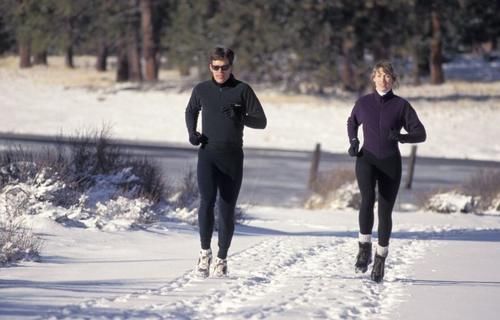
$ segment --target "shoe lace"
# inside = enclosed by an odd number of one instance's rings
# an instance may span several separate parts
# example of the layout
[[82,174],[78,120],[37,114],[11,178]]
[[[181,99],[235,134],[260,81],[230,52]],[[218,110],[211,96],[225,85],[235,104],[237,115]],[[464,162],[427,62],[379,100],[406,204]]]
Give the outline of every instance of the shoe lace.
[[210,260],[211,256],[208,254],[201,254],[200,256],[198,265],[199,269],[208,269],[209,267]]
[[361,247],[359,251],[357,257],[357,262],[361,264],[366,264],[369,262],[371,253],[369,248],[365,247]]
[[381,275],[383,271],[384,265],[384,259],[377,257],[376,256],[373,267],[373,272],[378,275]]
[[217,259],[215,267],[215,269],[217,273],[225,273],[225,269],[227,264],[226,265],[226,261],[221,259]]
[[367,263],[370,257],[370,254],[368,250],[364,250],[359,253],[359,258],[360,262]]

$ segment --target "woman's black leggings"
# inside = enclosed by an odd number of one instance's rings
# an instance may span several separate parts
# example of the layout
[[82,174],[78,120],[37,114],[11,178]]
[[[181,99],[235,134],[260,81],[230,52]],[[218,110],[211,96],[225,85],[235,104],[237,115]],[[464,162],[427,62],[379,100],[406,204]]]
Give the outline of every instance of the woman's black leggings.
[[198,154],[197,174],[199,191],[201,196],[198,217],[200,237],[201,245],[202,249],[209,249],[214,227],[214,208],[218,190],[219,194],[218,213],[218,242],[219,250],[217,256],[222,259],[226,259],[228,250],[230,246],[234,231],[234,214],[237,200],[242,182],[243,164],[243,152],[242,148],[211,148],[207,145],[199,149]]
[[356,176],[361,195],[361,205],[359,213],[360,234],[371,234],[374,223],[374,206],[376,198],[375,190],[376,184],[378,187],[378,244],[381,246],[388,246],[392,228],[392,212],[399,188],[401,177],[401,157],[399,153],[384,159],[378,159],[372,154],[363,149],[356,161]]

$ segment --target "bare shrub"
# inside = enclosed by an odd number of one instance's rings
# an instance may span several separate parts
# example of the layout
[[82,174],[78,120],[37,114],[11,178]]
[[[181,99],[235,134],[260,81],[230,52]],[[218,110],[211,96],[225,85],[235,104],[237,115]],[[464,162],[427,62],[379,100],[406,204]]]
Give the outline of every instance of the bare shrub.
[[136,195],[140,197],[144,197],[156,203],[170,192],[168,185],[165,181],[162,174],[161,169],[158,164],[153,162],[146,157],[142,158],[127,156],[119,146],[112,143],[110,139],[110,132],[109,128],[104,128],[97,132],[85,132],[70,139],[70,162],[72,166],[75,177],[73,182],[84,188],[91,186],[93,183],[93,176],[101,174],[111,174],[127,168],[132,168],[132,173],[140,179],[132,185],[122,185],[124,191],[137,187]]
[[196,205],[196,204],[199,199],[199,191],[197,181],[197,177],[195,172],[193,168],[189,168],[182,179],[179,185],[175,194],[172,199],[176,207],[181,208],[191,208]]
[[10,183],[22,183],[34,178],[38,170],[33,162],[34,156],[32,153],[19,146],[11,146],[0,155],[0,188]]
[[4,192],[5,202],[5,207],[6,217],[11,218],[15,218],[19,217],[28,210],[30,194],[23,189],[15,186],[11,186]]
[[74,136],[69,138],[69,161],[73,173],[77,176],[76,181],[80,185],[86,185],[92,175],[109,173],[117,169],[123,168],[123,154],[120,147],[111,143],[109,129],[105,127],[99,131],[91,131],[78,133]]
[[304,203],[305,208],[312,209],[316,209],[329,207],[340,208],[350,207],[355,208],[359,208],[361,200],[358,188],[357,189],[355,174],[352,169],[344,168],[340,168],[325,172],[320,172],[316,181],[313,186],[313,193]]
[[457,191],[449,191],[451,192],[441,193],[435,194],[431,196],[426,205],[425,209],[435,212],[444,213],[453,213],[457,212],[464,213],[472,213],[477,211],[478,205],[478,200],[475,196],[465,195]]
[[[176,191],[170,200],[176,209],[172,218],[195,225],[197,224],[197,211],[199,204],[200,197],[196,173],[193,168],[189,168],[181,180],[179,185],[177,187]],[[249,205],[239,205],[235,206],[234,219],[235,223],[242,223],[246,218],[246,211]],[[218,227],[219,211],[219,199],[215,202],[214,213],[214,218],[215,220],[214,227],[216,231]]]
[[494,205],[493,203],[500,195],[500,170],[490,169],[481,169],[475,174],[466,181],[462,186],[462,190],[465,194],[470,196],[479,197],[479,208],[482,210],[486,210]]
[[39,260],[39,254],[41,249],[42,243],[41,239],[33,235],[31,229],[26,226],[22,217],[28,207],[28,194],[20,188],[12,188],[2,195],[4,198],[5,208],[0,209],[0,266],[12,263],[21,260]]
[[460,186],[443,190],[437,190],[425,194],[420,202],[420,206],[428,210],[447,213],[452,212],[474,212],[492,209],[498,211],[498,199],[500,199],[500,170],[488,169],[490,170],[481,169],[467,180]]
[[452,192],[456,190],[456,188],[432,188],[432,189],[424,191],[425,190],[419,190],[414,192],[415,205],[419,208],[426,208],[428,205],[430,200],[434,195],[439,194]]
[[79,203],[80,195],[81,197],[81,192],[72,188],[68,187],[64,187],[55,190],[51,192],[52,197],[51,197],[50,201],[53,205],[68,209],[69,208]]
[[132,167],[132,171],[140,180],[140,182],[138,194],[156,203],[165,197],[168,198],[172,192],[172,188],[163,176],[162,171],[158,163],[152,161],[146,157],[142,158],[131,158],[127,163],[128,167]]
[[[112,143],[108,136],[107,128],[100,131],[83,133],[67,139],[60,136],[55,144],[40,151],[27,150],[20,147],[10,149],[0,153],[0,189],[3,193],[9,188],[24,183],[20,187],[29,194],[27,207],[24,213],[36,214],[41,207],[35,204],[39,202],[49,202],[56,206],[69,209],[74,206],[86,207],[88,204],[92,214],[97,214],[95,206],[98,201],[108,202],[123,197],[131,200],[143,198],[151,201],[144,202],[145,206],[138,214],[131,211],[127,218],[139,216],[138,223],[144,223],[152,221],[155,215],[152,208],[172,192],[169,183],[163,178],[161,166],[145,157],[133,157],[124,153],[118,145]],[[121,200],[119,205],[124,206],[126,201]],[[86,216],[82,215],[75,215],[76,219]]]
[[38,261],[42,243],[40,239],[34,236],[31,230],[25,226],[22,220],[12,220],[0,221],[0,265],[3,265],[15,262],[21,260],[29,260]]
[[153,162],[146,157],[142,158],[127,156],[120,147],[112,143],[110,139],[110,132],[109,128],[104,128],[97,132],[89,132],[78,135],[70,139],[70,160],[73,166],[73,169],[77,176],[76,182],[85,186],[92,184],[92,176],[100,174],[108,174],[131,167],[133,173],[141,180],[132,186],[127,184],[122,187],[126,190],[134,187],[138,187],[137,196],[142,196],[157,203],[162,197],[167,196],[170,191],[167,186],[162,174],[161,169],[158,164]]
[[313,191],[321,196],[326,197],[330,193],[335,190],[339,189],[342,185],[356,180],[355,173],[352,169],[343,168],[339,168],[324,172],[320,172],[316,181],[313,186]]

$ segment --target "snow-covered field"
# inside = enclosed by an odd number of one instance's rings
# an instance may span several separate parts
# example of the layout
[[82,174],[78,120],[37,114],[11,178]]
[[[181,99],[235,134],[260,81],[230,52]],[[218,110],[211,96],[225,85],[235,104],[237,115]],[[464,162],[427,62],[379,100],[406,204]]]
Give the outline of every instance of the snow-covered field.
[[[52,213],[25,217],[27,221],[44,241],[40,262],[23,262],[15,266],[0,268],[0,319],[473,319],[496,319],[500,310],[500,219],[499,215],[444,214],[416,211],[394,212],[394,225],[385,279],[380,285],[370,281],[368,274],[354,274],[353,262],[357,249],[357,213],[353,210],[320,210],[259,206],[256,198],[256,204],[246,209],[247,220],[237,228],[230,253],[228,278],[200,280],[191,274],[198,252],[197,227],[164,219],[146,227],[131,231],[118,228],[103,230],[66,227],[49,219]],[[175,90],[134,90],[132,85],[118,87],[98,86],[92,90],[73,84],[63,84],[49,69],[19,70],[6,67],[0,69],[0,127],[2,132],[45,135],[72,134],[79,130],[100,128],[103,124],[112,125],[113,138],[172,143],[188,147],[183,118],[189,92],[179,93]],[[418,153],[422,156],[500,161],[499,125],[500,121],[500,86],[499,82],[473,83],[454,81],[441,86],[402,87],[395,92],[410,100],[427,128],[428,141],[419,146]],[[318,141],[328,151],[344,153],[346,149],[346,120],[353,103],[353,97],[319,98],[283,95],[264,90],[258,92],[269,120],[265,131],[245,130],[245,145],[272,149],[311,150]],[[498,72],[498,66],[491,64],[489,72]],[[403,154],[409,154],[408,146],[402,147]]]
[[[190,93],[190,89],[180,93],[175,89],[141,91],[131,84],[113,86],[99,85],[100,77],[87,75],[87,69],[70,71],[76,75],[73,82],[63,77],[57,68],[52,74],[50,68],[39,67],[33,70],[23,70],[0,67],[0,112],[6,116],[0,117],[0,132],[54,135],[62,134],[72,134],[79,131],[110,126],[114,137],[125,139],[159,142],[177,142],[188,146],[184,122],[184,112]],[[469,83],[461,81],[453,81],[440,86],[423,85],[418,87],[402,87],[394,92],[408,99],[417,111],[429,134],[426,143],[419,146],[418,154],[423,156],[466,159],[500,160],[500,140],[496,139],[500,120],[500,82],[478,83]],[[312,150],[316,143],[321,143],[323,150],[345,154],[347,146],[346,122],[356,98],[343,95],[337,98],[319,98],[299,96],[288,96],[264,89],[257,92],[265,109],[269,125],[266,130],[246,130],[244,140],[245,146],[297,150]],[[167,72],[164,87],[177,84]],[[409,155],[410,146],[402,145],[402,155]],[[500,74],[500,66],[492,65],[493,70]],[[81,78],[87,79],[87,84],[83,86]],[[110,74],[103,74],[103,78],[109,78]]]

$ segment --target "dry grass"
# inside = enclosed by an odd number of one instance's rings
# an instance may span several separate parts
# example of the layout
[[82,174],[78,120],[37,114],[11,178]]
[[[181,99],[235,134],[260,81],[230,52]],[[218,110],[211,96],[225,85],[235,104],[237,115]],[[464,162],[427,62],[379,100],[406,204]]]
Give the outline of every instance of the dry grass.
[[[109,68],[107,72],[99,72],[95,70],[95,57],[91,56],[78,56],[74,58],[75,69],[70,69],[65,66],[64,57],[60,56],[48,56],[48,66],[35,66],[25,69],[19,69],[19,60],[17,56],[5,56],[0,58],[0,80],[2,77],[13,78],[28,78],[36,84],[61,86],[69,88],[106,89],[116,86],[116,82],[115,57],[110,57],[108,62]],[[324,106],[330,103],[327,98],[313,95],[295,94],[282,93],[273,88],[256,83],[252,84],[259,92],[259,98],[265,104],[276,104],[280,105],[295,104],[299,103],[314,106]],[[196,70],[192,70],[191,75],[187,77],[183,77],[179,74],[178,70],[162,68],[159,73],[159,83],[158,87],[162,88],[161,83],[175,86],[179,89],[186,89],[186,83],[188,83],[189,90],[197,80]],[[345,93],[345,97],[349,102],[353,99],[350,94]],[[237,69],[235,73],[237,77]]]
[[40,258],[39,254],[42,246],[42,240],[34,235],[30,228],[29,228],[21,221],[9,220],[5,222],[0,220],[0,266],[10,264],[22,260],[31,260],[38,261]]
[[475,208],[481,210],[488,210],[492,208],[496,211],[500,203],[496,203],[500,198],[500,170],[491,169],[487,170],[483,169],[477,172],[462,184],[454,187],[442,188],[425,192],[420,192],[415,195],[417,206],[421,208],[428,208],[433,197],[440,194],[455,193],[461,195],[470,196],[476,199]]
[[[18,77],[23,78],[28,78],[37,84],[62,86],[66,88],[104,89],[116,87],[115,57],[108,57],[108,72],[99,72],[94,69],[96,58],[92,56],[76,56],[74,59],[75,69],[69,69],[65,65],[63,56],[48,56],[48,66],[36,66],[26,69],[19,69],[19,58],[15,56],[2,56],[0,60],[0,81],[5,77],[14,79]],[[409,99],[416,98],[433,98],[447,96],[451,98],[456,97],[489,97],[496,100],[500,99],[498,95],[500,82],[482,82],[448,81],[440,86],[425,84],[419,86],[403,85],[397,89],[397,94]],[[283,105],[298,104],[321,107],[332,106],[333,101],[350,107],[357,96],[355,93],[346,92],[337,88],[331,93],[324,96],[281,92],[276,86],[260,83],[252,83],[253,87],[259,92],[259,99],[265,104]],[[167,69],[164,63],[159,73],[159,82],[152,86],[160,90],[167,88],[188,92],[199,79],[195,67],[191,71],[191,75],[183,78],[177,69]],[[238,77],[237,67],[234,74]]]
[[[116,85],[116,81],[115,58],[111,56],[108,60],[109,69],[104,72],[98,72],[95,68],[95,62],[96,58],[92,56],[79,56],[74,58],[75,69],[70,69],[65,66],[64,57],[60,56],[48,56],[48,66],[37,65],[26,69],[20,69],[17,55],[0,57],[0,67],[7,76],[15,77],[18,76],[25,78],[30,78],[34,83],[48,85],[56,85],[68,88],[89,88],[93,89],[104,88],[108,88]],[[166,70],[162,69],[160,73],[160,81],[165,81],[181,79],[177,70]]]
[[304,207],[308,209],[335,208],[343,208],[350,207],[355,209],[359,208],[360,200],[359,190],[356,184],[355,171],[351,168],[338,168],[333,170],[324,172],[320,172],[316,181],[313,185],[313,194],[304,202]]
[[163,174],[159,164],[145,157],[127,155],[121,147],[113,143],[110,138],[109,129],[104,128],[99,131],[90,131],[78,133],[74,136],[68,138],[59,136],[59,142],[53,146],[48,147],[41,151],[34,152],[20,148],[10,148],[0,153],[0,189],[9,184],[24,182],[35,183],[36,178],[43,174],[48,179],[62,180],[66,187],[60,190],[57,197],[53,199],[57,205],[71,206],[78,198],[79,191],[84,190],[92,186],[99,175],[115,174],[121,171],[130,168],[139,181],[121,185],[124,190],[136,190],[138,197],[144,197],[156,203],[170,194],[170,186]]
[[441,187],[443,188],[434,188],[429,190],[423,191],[422,190],[418,191],[414,191],[413,195],[415,203],[415,205],[419,208],[426,208],[426,207],[429,203],[429,201],[434,195],[439,194],[452,192],[457,190],[457,188],[455,187],[445,187],[447,188]]
[[195,169],[189,168],[185,173],[178,185],[173,201],[175,206],[178,208],[192,208],[198,205],[199,195],[199,191],[197,182],[197,178]]
[[411,100],[414,98],[441,98],[445,97],[460,99],[467,97],[469,98],[474,97],[482,99],[488,98],[498,100],[499,98],[499,92],[500,82],[471,82],[459,80],[447,80],[444,84],[438,85],[425,84],[418,86],[406,85],[399,87],[396,91],[397,94]]
[[9,190],[1,194],[5,208],[1,208],[0,215],[0,266],[7,265],[14,263],[20,260],[39,260],[39,255],[42,245],[42,240],[33,234],[32,230],[25,223],[23,216],[30,214],[28,194],[20,188],[13,187]]
[[473,196],[480,197],[480,209],[487,209],[493,205],[493,201],[497,199],[500,195],[500,170],[489,169],[491,170],[480,170],[470,178],[462,185],[462,189],[465,194]]
[[76,87],[107,87],[113,85],[115,81],[115,71],[97,72],[94,68],[94,57],[84,56],[75,58],[75,69],[70,69],[64,66],[64,57],[48,57],[48,66],[42,66],[40,65],[25,69],[18,68],[18,58],[14,56],[9,56],[0,59],[0,67],[5,68],[7,73],[11,76],[20,76],[25,78],[29,78],[35,83],[39,84],[64,86],[69,88]]
[[352,168],[340,168],[324,172],[320,172],[316,181],[313,186],[313,191],[320,195],[325,197],[333,191],[338,189],[345,184],[356,180],[355,173]]

